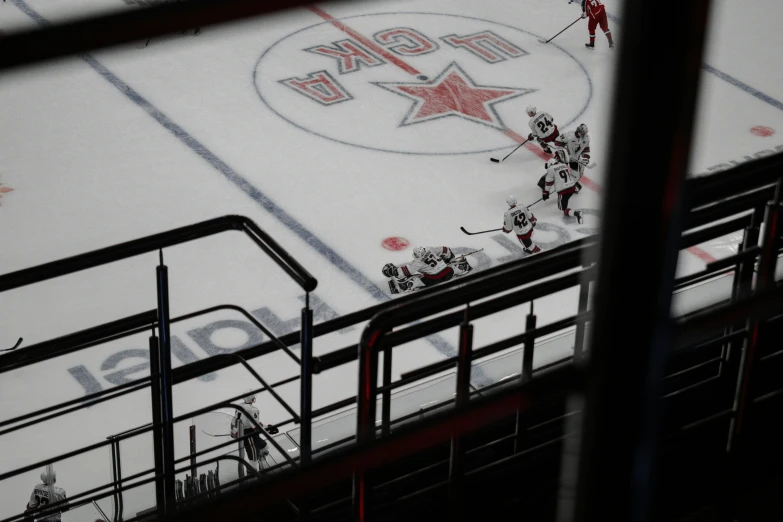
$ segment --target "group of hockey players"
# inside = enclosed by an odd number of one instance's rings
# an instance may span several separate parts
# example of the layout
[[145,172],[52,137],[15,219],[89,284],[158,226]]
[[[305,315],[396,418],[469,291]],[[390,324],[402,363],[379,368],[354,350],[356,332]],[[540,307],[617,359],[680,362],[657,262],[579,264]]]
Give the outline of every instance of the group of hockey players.
[[[553,193],[557,194],[557,206],[565,216],[575,218],[579,224],[583,224],[583,213],[579,210],[572,210],[569,205],[572,196],[579,193],[583,186],[579,182],[583,175],[585,167],[590,163],[590,139],[587,126],[583,123],[573,130],[561,134],[550,113],[539,112],[535,106],[528,106],[526,110],[531,131],[527,141],[538,142],[544,152],[553,155],[552,159],[544,165],[546,172],[538,181],[538,185],[542,192],[541,200],[547,201]],[[503,232],[507,233],[514,232],[523,246],[524,251],[529,254],[540,252],[540,247],[531,240],[537,220],[529,208],[517,206],[517,198],[511,194],[506,201],[509,207],[504,216]]]
[[[583,213],[579,210],[572,210],[569,205],[572,197],[582,189],[580,182],[585,169],[590,163],[590,139],[587,126],[582,122],[574,131],[560,132],[552,115],[546,112],[539,112],[535,106],[528,106],[526,110],[531,131],[527,141],[537,142],[545,153],[554,156],[544,165],[546,172],[537,183],[542,192],[541,200],[547,201],[553,194],[557,194],[557,205],[566,217],[574,217],[579,224],[583,224]],[[381,271],[388,279],[389,288],[392,294],[409,292],[451,280],[469,273],[472,269],[465,255],[456,257],[449,247],[425,247],[419,246],[413,249],[413,262],[397,266],[388,262]],[[506,233],[514,232],[527,255],[541,252],[540,247],[533,243],[532,236],[537,220],[529,208],[519,205],[515,196],[509,195],[506,200],[509,207],[504,215],[502,231]]]

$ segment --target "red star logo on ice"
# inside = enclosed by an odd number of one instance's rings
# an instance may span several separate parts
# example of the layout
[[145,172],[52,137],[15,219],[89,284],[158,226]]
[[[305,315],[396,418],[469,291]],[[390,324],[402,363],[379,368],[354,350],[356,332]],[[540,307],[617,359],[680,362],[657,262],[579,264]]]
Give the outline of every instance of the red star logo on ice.
[[410,125],[448,116],[456,116],[502,130],[507,129],[494,108],[496,104],[537,90],[508,87],[497,87],[478,85],[455,63],[451,63],[437,78],[425,83],[373,82],[374,84],[415,101],[400,126]]

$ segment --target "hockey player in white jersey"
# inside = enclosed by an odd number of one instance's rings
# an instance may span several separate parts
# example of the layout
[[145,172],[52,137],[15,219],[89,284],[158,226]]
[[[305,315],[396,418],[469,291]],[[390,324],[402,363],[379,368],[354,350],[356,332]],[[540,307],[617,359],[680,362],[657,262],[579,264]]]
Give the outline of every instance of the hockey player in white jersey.
[[551,146],[560,135],[557,125],[555,125],[553,117],[548,112],[538,112],[536,106],[528,106],[526,109],[527,114],[530,118],[529,125],[531,132],[528,137],[528,141],[538,141],[545,153],[552,154]]
[[554,145],[557,148],[563,148],[567,152],[569,160],[569,164],[572,170],[579,173],[579,178],[583,175],[585,166],[590,163],[590,139],[587,126],[583,123],[578,126],[576,130],[563,133],[555,140]]
[[61,522],[61,512],[70,509],[66,500],[66,493],[64,489],[54,485],[56,481],[56,474],[51,464],[47,465],[45,471],[40,476],[42,484],[36,485],[27,506],[25,513],[38,508],[44,508],[49,505],[61,502],[63,503],[53,507],[51,512],[47,511],[42,512],[32,515],[35,520],[43,522]]
[[413,249],[413,261],[398,267],[391,263],[386,264],[382,269],[382,273],[389,278],[389,284],[390,290],[393,294],[415,290],[451,280],[455,276],[459,277],[470,272],[472,268],[465,257],[455,257],[454,253],[447,246],[433,247],[419,247]]
[[[556,192],[558,196],[558,208],[563,211],[565,216],[572,216],[572,210],[568,207],[571,196],[578,192],[577,188],[578,182],[581,176],[573,171],[568,164],[568,158],[564,149],[555,149],[554,161],[548,165],[547,172],[545,176],[545,185],[542,191],[542,197],[546,202],[552,192]],[[581,210],[573,211],[573,215],[577,220],[579,224],[583,224],[583,215]]]
[[541,251],[540,247],[534,244],[531,239],[537,220],[531,211],[526,207],[517,205],[517,200],[515,196],[510,195],[505,199],[510,208],[504,214],[503,232],[506,233],[514,232],[522,245],[525,253],[530,254],[534,254]]
[[251,393],[243,399],[244,404],[239,405],[243,411],[237,411],[231,423],[230,432],[232,438],[236,438],[240,437],[240,423],[242,430],[242,436],[251,435],[250,437],[244,439],[244,447],[247,454],[247,458],[252,462],[257,462],[259,470],[268,467],[266,459],[269,453],[267,449],[267,442],[261,438],[261,432],[255,425],[263,427],[268,433],[273,434],[278,433],[278,429],[271,425],[264,426],[260,421],[259,409],[252,405],[256,402],[256,395]]

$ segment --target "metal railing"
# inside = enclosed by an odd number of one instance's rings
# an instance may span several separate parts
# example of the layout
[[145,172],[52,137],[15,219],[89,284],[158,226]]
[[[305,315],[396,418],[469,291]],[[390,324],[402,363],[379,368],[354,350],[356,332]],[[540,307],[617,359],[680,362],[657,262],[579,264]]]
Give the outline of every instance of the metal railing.
[[[317,281],[291,255],[251,220],[242,216],[225,216],[22,270],[0,276],[0,293],[158,250],[160,261],[156,271],[158,310],[142,313],[0,356],[0,373],[16,369],[149,329],[159,333],[150,337],[150,377],[118,387],[2,422],[0,426],[9,425],[34,417],[38,419],[6,429],[3,433],[9,433],[83,408],[87,406],[136,391],[151,383],[153,421],[149,428],[154,432],[156,472],[156,503],[161,513],[171,513],[176,509],[173,428],[174,422],[172,392],[174,383],[172,377],[168,279],[168,270],[163,260],[163,249],[227,231],[241,231],[249,238],[306,293],[302,317],[300,358],[296,356],[259,322],[251,317],[251,321],[271,339],[277,349],[283,349],[301,368],[301,415],[295,416],[302,429],[301,449],[303,462],[308,461],[310,452],[311,403],[312,311],[309,307],[309,293],[317,287]],[[116,439],[69,453],[74,456],[120,440]],[[272,395],[289,411],[294,412],[273,390]],[[265,388],[272,390],[252,369],[246,366]],[[187,319],[219,308],[188,314]],[[231,308],[251,316],[238,307],[228,305],[221,308]],[[7,478],[21,472],[17,470],[1,476]],[[66,406],[74,406],[69,409],[50,413]],[[85,400],[96,400],[85,405]]]
[[[575,356],[578,360],[584,351],[584,328],[589,319],[587,307],[589,282],[595,277],[595,268],[581,266],[599,240],[592,236],[542,254],[483,271],[464,280],[448,283],[316,325],[311,331],[313,339],[370,320],[359,343],[312,359],[311,375],[359,360],[360,393],[322,408],[301,407],[298,415],[273,389],[300,379],[305,372],[271,384],[255,375],[260,385],[256,393],[271,392],[292,416],[278,426],[301,422],[305,414],[320,418],[358,402],[356,442],[363,448],[381,433],[383,439],[393,435],[392,426],[450,407],[460,410],[494,388],[509,386],[505,382],[470,391],[467,378],[475,361],[523,344],[524,348],[519,382],[530,382],[534,375],[533,360],[537,339],[555,332],[576,328]],[[254,373],[245,361],[281,350],[296,362],[302,361],[288,347],[306,340],[300,331],[277,337],[245,310],[232,305],[220,305],[172,319],[153,310],[0,356],[0,372],[18,369],[55,357],[139,333],[223,309],[237,310],[270,338],[267,342],[226,355],[189,363],[170,371],[170,386],[240,363]],[[720,222],[709,226],[695,220],[699,229],[683,234],[683,249],[697,241],[706,241],[744,227],[746,250],[679,281],[681,288],[720,275],[733,274],[736,297],[748,295],[756,259],[769,250],[752,246],[762,224],[776,218],[772,202],[766,216],[760,199],[776,192],[765,179],[763,190],[748,191],[755,197],[742,199],[744,207],[710,208],[710,218]],[[161,432],[167,420],[158,418],[153,423],[53,459],[58,461],[111,444],[118,464],[122,440],[152,431],[157,433],[156,468],[127,477],[115,466],[114,482],[79,495],[76,499],[96,499],[114,495],[121,516],[123,491],[155,482],[160,505],[166,502],[165,479],[179,472],[174,467],[186,459],[166,460]],[[96,404],[152,386],[151,396],[155,405],[162,374],[154,361],[160,361],[160,343],[154,335],[150,338],[151,376],[0,422],[0,436]],[[391,369],[393,347],[458,325],[460,329],[459,355],[405,373],[394,383],[388,370],[383,372],[382,386],[376,386],[380,352],[384,354],[383,369]],[[392,419],[390,409],[392,391],[457,367],[455,397],[425,411]],[[472,321],[524,303],[531,303],[524,332],[474,349],[472,345]],[[176,243],[205,236],[191,232],[175,231],[166,239],[152,235],[154,247],[141,245],[138,241],[120,245],[114,253],[104,250],[66,260],[66,269],[54,263],[44,265],[60,275],[78,270],[81,262],[87,267],[159,248],[161,242],[172,241]],[[532,302],[562,289],[578,287],[578,315],[538,327]],[[687,333],[700,328],[684,329],[680,350],[702,351],[715,346],[744,342],[752,330],[734,329],[714,338],[687,343]],[[39,267],[0,277],[0,285],[17,288],[27,281],[50,279],[48,271]],[[368,488],[359,472],[353,502],[358,516],[368,506]],[[780,296],[773,287],[768,294],[750,297],[745,306],[767,306]],[[167,421],[170,425],[221,407],[229,407],[233,398]],[[457,436],[450,461],[455,485],[459,482],[461,453]],[[211,231],[238,229],[234,217],[207,222]],[[315,452],[327,455],[349,441],[343,438]],[[1,475],[0,481],[42,466],[38,463]],[[233,440],[197,453],[194,459],[237,442]],[[548,365],[557,371],[576,359],[572,356]],[[692,314],[682,324],[701,325],[703,314]],[[375,425],[376,393],[381,397],[380,427]],[[306,464],[304,436],[299,442],[299,464]],[[729,364],[734,358],[723,356],[705,363]],[[708,314],[737,309],[730,304]],[[696,190],[702,181],[696,179],[688,184]],[[562,275],[542,283],[536,281],[557,274]],[[167,286],[159,268],[160,288]],[[291,457],[287,466],[299,467]],[[766,271],[775,267],[767,262]],[[747,214],[732,218],[736,212]],[[305,319],[303,332],[309,327]],[[682,378],[683,372],[672,376]]]

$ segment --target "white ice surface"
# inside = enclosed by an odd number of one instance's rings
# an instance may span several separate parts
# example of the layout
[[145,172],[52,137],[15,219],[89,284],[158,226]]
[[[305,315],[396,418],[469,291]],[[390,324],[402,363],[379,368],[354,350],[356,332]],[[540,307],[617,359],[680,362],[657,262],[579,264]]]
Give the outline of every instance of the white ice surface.
[[[413,82],[417,80],[391,64],[339,76],[334,61],[301,51],[305,47],[349,37],[308,10],[300,9],[191,36],[173,36],[92,55],[99,63],[210,152],[195,151],[82,59],[74,58],[0,75],[0,186],[14,190],[0,194],[0,272],[5,273],[222,215],[241,214],[252,218],[320,280],[316,295],[339,315],[388,299],[380,266],[407,260],[411,249],[393,253],[380,246],[385,237],[405,237],[410,243],[484,249],[483,262],[497,264],[511,253],[489,235],[466,237],[458,228],[483,229],[499,227],[506,194],[514,193],[522,203],[538,200],[542,160],[524,148],[499,165],[488,160],[508,154],[517,143],[496,130],[452,117],[398,129],[411,103],[367,82]],[[432,78],[454,60],[479,84],[539,89],[495,106],[506,126],[527,136],[524,108],[529,102],[562,118],[578,112],[588,97],[586,77],[575,73],[577,61],[589,75],[592,96],[579,120],[589,124],[597,167],[586,172],[599,191],[587,189],[572,200],[575,207],[595,210],[582,227],[560,215],[553,200],[532,207],[541,224],[534,239],[543,244],[582,237],[599,226],[600,192],[607,155],[615,55],[599,31],[596,51],[585,50],[586,28],[582,22],[552,42],[576,58],[527,38],[519,43],[531,54],[492,66],[440,41],[440,51],[409,61]],[[0,303],[0,344],[11,344],[21,335],[28,345],[156,307],[153,253],[3,294]],[[234,232],[167,250],[173,316],[228,302],[255,311],[266,307],[283,321],[298,317],[300,291],[242,235]],[[501,23],[544,37],[554,35],[580,14],[575,4],[549,0],[429,0],[412,3],[401,0],[320,6],[335,17],[416,11],[441,14],[351,18],[344,22],[363,34],[390,24],[417,28],[433,39],[452,33],[462,34],[482,25],[442,14],[484,19],[497,33]],[[783,146],[783,110],[710,72],[703,75],[691,172],[700,175]],[[706,61],[709,65],[777,101],[783,100],[783,70],[778,59],[783,43],[778,26],[782,7],[773,0],[753,0],[751,8],[731,0],[716,0]],[[146,363],[142,357],[129,357],[112,366],[108,358],[124,350],[147,350],[147,335],[138,335],[3,375],[0,381],[0,419],[8,419],[55,402],[78,398],[86,392],[67,370],[83,367],[104,390],[118,383],[116,372]],[[149,393],[144,391],[0,437],[0,473],[90,444],[149,421]],[[451,152],[498,148],[493,152],[453,155],[416,155],[379,152],[326,140],[284,121],[259,100],[253,75],[260,56],[277,41],[308,26],[317,27],[288,40],[260,76],[261,90],[274,91],[295,121],[381,148],[394,146]],[[179,415],[256,386],[245,370],[233,368],[176,387],[175,414]],[[276,81],[325,68],[355,95],[352,101],[326,109],[287,91]],[[59,482],[71,496],[111,479],[108,448],[58,464]],[[50,22],[91,12],[130,8],[120,0],[31,0],[26,4]],[[316,408],[356,393],[356,365],[348,365],[315,378]],[[482,346],[521,331],[526,305],[477,322],[475,346]],[[443,349],[420,340],[395,351],[394,376],[445,357]],[[20,512],[40,470],[6,481],[0,489],[0,518]],[[215,321],[242,319],[235,312],[221,312],[176,326],[173,333],[197,359],[209,356],[194,332]],[[737,234],[699,246],[704,255],[681,254],[679,275],[703,269],[705,257],[720,258],[734,252]],[[576,312],[576,291],[569,290],[535,303],[541,325]],[[124,476],[153,465],[149,438],[143,435],[124,446]],[[272,383],[295,374],[296,366],[280,354],[254,360],[252,366]],[[0,4],[0,30],[7,32],[35,26],[16,1]],[[315,350],[318,355],[356,342],[361,327],[317,339]],[[212,335],[213,344],[231,350],[249,341],[246,332],[226,327]],[[259,396],[264,422],[280,423],[288,414],[268,396]],[[147,485],[126,500],[126,509],[149,507],[152,489]],[[647,254],[644,238],[628,238],[628,259]],[[177,453],[183,456],[187,446],[187,422],[177,426]],[[297,408],[298,384],[282,386],[281,395]],[[762,138],[749,132],[752,126],[770,126],[777,134]],[[623,44],[622,22],[609,21],[619,46]],[[617,0],[605,1],[611,14],[621,17]],[[456,330],[443,333],[447,345],[456,346]],[[560,355],[537,353],[541,365]],[[270,212],[265,197],[288,215]],[[64,521],[81,520],[86,514],[68,513]],[[641,142],[641,158],[656,151]],[[225,177],[228,171],[242,177],[249,185]],[[294,221],[310,233],[296,235]],[[146,375],[143,365],[127,378]]]

